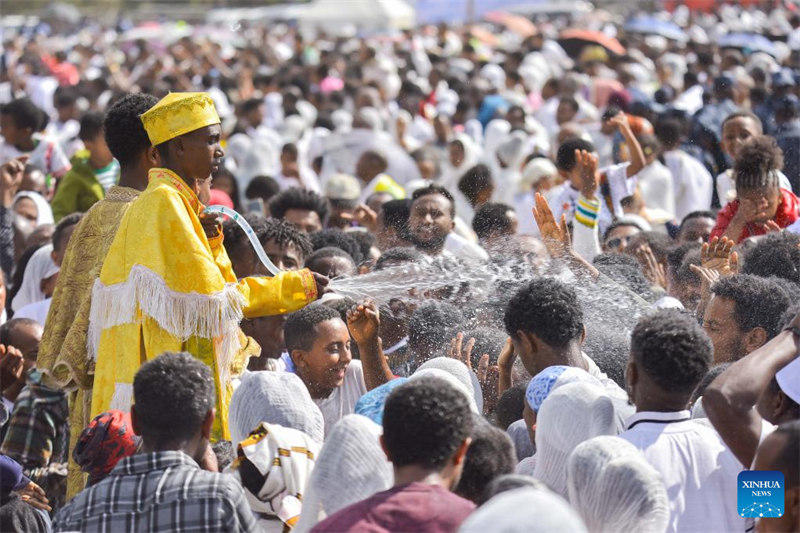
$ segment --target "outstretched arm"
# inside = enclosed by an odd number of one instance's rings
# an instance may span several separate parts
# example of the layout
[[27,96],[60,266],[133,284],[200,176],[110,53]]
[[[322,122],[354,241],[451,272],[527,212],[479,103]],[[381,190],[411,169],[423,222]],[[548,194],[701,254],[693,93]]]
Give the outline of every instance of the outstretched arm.
[[[795,359],[800,349],[800,336],[788,330],[783,332],[763,346],[733,364],[711,383],[703,395],[703,407],[713,425],[726,444],[745,467],[749,467],[752,463],[760,440],[762,429],[762,418],[754,407],[761,393],[769,384],[779,370]],[[791,322],[791,326],[800,327],[800,314]]]

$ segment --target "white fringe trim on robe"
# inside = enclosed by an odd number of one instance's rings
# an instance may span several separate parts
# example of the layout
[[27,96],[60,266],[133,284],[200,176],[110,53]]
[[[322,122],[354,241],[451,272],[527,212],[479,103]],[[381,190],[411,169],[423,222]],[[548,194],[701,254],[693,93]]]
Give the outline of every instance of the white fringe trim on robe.
[[88,357],[92,362],[96,360],[102,332],[106,329],[125,324],[141,323],[143,314],[156,321],[160,327],[183,342],[193,336],[213,340],[217,358],[218,371],[223,384],[227,382],[235,355],[241,348],[238,336],[239,324],[243,316],[244,298],[234,284],[226,284],[223,291],[208,295],[196,293],[181,293],[170,289],[159,275],[142,265],[133,265],[126,282],[107,286],[97,279],[93,288],[87,340]]

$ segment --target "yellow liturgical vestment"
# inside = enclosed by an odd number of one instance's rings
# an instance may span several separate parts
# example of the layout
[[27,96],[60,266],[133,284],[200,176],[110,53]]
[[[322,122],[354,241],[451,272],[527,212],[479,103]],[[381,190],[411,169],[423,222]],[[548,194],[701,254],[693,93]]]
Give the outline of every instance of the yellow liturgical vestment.
[[183,180],[168,169],[159,168],[150,170],[148,187],[125,214],[93,289],[87,342],[89,357],[96,358],[91,417],[109,409],[129,410],[133,397],[133,378],[141,364],[167,351],[187,351],[210,367],[215,375],[217,398],[213,437],[229,440],[227,414],[231,391],[231,377],[240,372],[246,364],[239,325],[240,319],[296,311],[317,298],[316,283],[310,270],[284,272],[274,277],[249,277],[237,281],[222,243],[222,236],[207,239],[198,216],[204,207]]

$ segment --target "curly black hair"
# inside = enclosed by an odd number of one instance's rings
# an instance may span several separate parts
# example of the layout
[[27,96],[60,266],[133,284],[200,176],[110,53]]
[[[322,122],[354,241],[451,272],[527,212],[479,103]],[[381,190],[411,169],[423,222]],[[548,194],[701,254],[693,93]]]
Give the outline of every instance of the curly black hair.
[[159,100],[151,95],[143,93],[127,95],[115,103],[107,112],[104,121],[104,130],[106,142],[112,154],[118,161],[122,165],[132,164],[141,154],[151,146],[151,142],[139,117],[156,104]]
[[696,387],[707,373],[713,360],[713,347],[711,341],[695,319],[688,314],[672,309],[664,309],[641,319],[634,329],[631,338],[631,356],[643,372],[647,374],[654,383],[665,391],[686,395],[687,402]]
[[260,229],[256,233],[259,240],[263,245],[270,241],[274,241],[279,246],[283,247],[293,245],[302,254],[300,258],[301,262],[314,251],[311,241],[307,235],[292,224],[283,219],[267,218]]
[[767,279],[751,275],[736,275],[722,278],[711,287],[711,292],[717,297],[725,298],[734,302],[734,318],[738,326],[744,333],[760,327],[766,331],[769,340],[778,334],[782,328],[781,317],[791,303],[789,297],[778,284]]
[[336,310],[319,302],[315,302],[289,315],[284,327],[284,340],[287,350],[290,354],[294,349],[303,350],[310,350],[315,340],[316,325],[329,320],[341,320],[340,313]]
[[137,423],[145,440],[153,439],[154,442],[178,442],[191,438],[198,430],[208,413],[213,409],[215,401],[215,388],[213,376],[209,367],[188,353],[183,352],[175,353],[167,352],[143,364],[135,375],[133,383],[134,407]]
[[505,310],[504,323],[507,334],[516,339],[519,331],[529,332],[534,334],[545,343],[556,348],[562,348],[574,341],[579,341],[583,333],[583,313],[575,289],[554,278],[539,278],[532,281],[518,290],[509,302]]
[[599,268],[603,266],[624,266],[636,268],[641,268],[636,258],[628,254],[623,254],[614,252],[600,253],[592,259],[592,263],[595,267]]
[[667,255],[667,265],[673,272],[677,272],[683,262],[685,257],[691,252],[698,251],[701,249],[702,245],[697,242],[686,242],[676,246],[669,251]]
[[789,232],[782,232],[775,234],[770,234],[761,240],[744,255],[741,273],[765,277],[775,276],[789,280],[800,285],[800,236]]
[[416,190],[412,195],[412,203],[417,200],[423,197],[436,194],[442,195],[449,201],[450,207],[450,214],[453,219],[455,216],[455,203],[453,195],[445,188],[441,186],[433,184],[427,186]]
[[357,240],[348,233],[346,233],[339,229],[333,228],[329,228],[310,234],[310,240],[314,251],[329,247],[339,248],[348,254],[358,266],[363,259],[361,248]]
[[452,338],[452,333],[458,326],[464,322],[464,316],[459,308],[447,302],[432,300],[424,303],[416,308],[409,319],[408,330],[408,346],[418,357],[421,362],[442,355],[445,348]]
[[761,135],[750,139],[741,146],[734,163],[733,174],[737,190],[759,188],[776,188],[780,185],[777,172],[783,168],[784,160],[782,151],[773,137]]
[[375,244],[376,240],[374,235],[366,231],[353,231],[345,233],[358,244],[362,259],[359,264],[366,262],[370,259],[372,248]]
[[407,226],[410,213],[410,209],[412,201],[409,199],[403,199],[399,200],[391,200],[383,204],[381,208],[380,215],[384,226],[393,228],[403,236],[407,235]]
[[271,216],[275,218],[283,219],[287,211],[294,209],[316,212],[321,222],[323,223],[329,212],[329,207],[326,199],[315,192],[310,190],[299,188],[290,188],[276,195],[270,200],[269,209]]
[[477,210],[473,218],[472,227],[479,239],[485,239],[495,234],[506,235],[512,235],[512,219],[508,214],[515,212],[512,207],[503,203],[486,203]]
[[[304,263],[305,268],[317,273],[327,276],[334,275],[325,268],[329,265],[318,264],[320,261],[331,258],[341,258],[352,264],[351,268],[354,273],[357,265],[350,254],[340,248],[329,246],[317,250],[307,257]],[[335,275],[342,275],[341,272]]]
[[480,415],[473,414],[473,430],[471,435],[472,439],[464,461],[463,472],[454,492],[462,497],[477,503],[489,483],[499,476],[513,473],[517,462],[516,455],[513,444],[506,432],[493,426]]
[[413,248],[405,247],[394,247],[383,252],[376,262],[373,271],[379,271],[392,266],[396,266],[400,264],[409,263],[418,263],[424,260],[425,255]]
[[394,466],[399,467],[417,465],[428,470],[442,469],[473,430],[473,418],[466,396],[453,386],[442,380],[430,376],[412,380],[394,389],[389,395],[385,404],[383,419],[383,442]]
[[644,275],[639,264],[633,265],[609,265],[602,264],[596,265],[599,272],[619,284],[635,293],[647,301],[653,301],[653,292],[650,283]]

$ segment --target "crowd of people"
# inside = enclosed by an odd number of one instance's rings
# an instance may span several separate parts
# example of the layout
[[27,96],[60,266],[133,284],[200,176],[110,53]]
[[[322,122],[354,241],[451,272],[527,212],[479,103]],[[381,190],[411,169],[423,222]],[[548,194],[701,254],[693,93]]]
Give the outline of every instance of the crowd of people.
[[[391,36],[309,37],[287,26],[244,23],[233,33],[117,41],[115,29],[94,26],[47,35],[49,27],[5,36],[0,81],[0,531],[124,531],[693,532],[800,531],[800,201],[800,16],[725,7],[715,14],[672,13],[685,38],[628,32],[600,13],[574,23],[584,26],[582,39],[557,39],[564,19],[478,25],[423,27]],[[782,472],[785,495],[783,509],[747,509],[737,502],[738,475],[747,470]],[[767,52],[750,44],[718,46],[725,31],[770,31],[783,27],[785,39]],[[229,217],[205,209],[213,204],[237,211]]]

